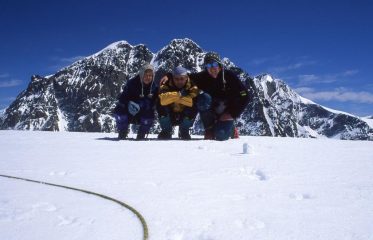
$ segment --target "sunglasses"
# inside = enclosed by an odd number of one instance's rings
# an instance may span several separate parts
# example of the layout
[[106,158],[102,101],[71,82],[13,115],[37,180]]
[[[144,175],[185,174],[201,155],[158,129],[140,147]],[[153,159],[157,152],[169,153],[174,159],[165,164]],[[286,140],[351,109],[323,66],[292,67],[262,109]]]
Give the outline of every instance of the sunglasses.
[[211,62],[213,63],[209,63],[204,66],[208,69],[213,67],[217,67],[220,65],[216,62]]

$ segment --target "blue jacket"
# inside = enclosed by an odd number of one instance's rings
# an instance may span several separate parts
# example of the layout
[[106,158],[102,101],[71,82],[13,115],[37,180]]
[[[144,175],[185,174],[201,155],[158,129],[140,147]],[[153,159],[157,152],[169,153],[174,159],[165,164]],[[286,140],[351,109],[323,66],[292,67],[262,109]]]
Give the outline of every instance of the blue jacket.
[[128,115],[128,102],[131,101],[135,102],[140,105],[140,110],[139,115],[145,115],[148,117],[154,117],[155,104],[158,97],[158,89],[157,85],[156,85],[153,80],[152,84],[146,85],[141,84],[140,76],[138,74],[136,77],[129,80],[123,89],[123,91],[119,97],[118,103],[114,110],[114,114],[121,115]]

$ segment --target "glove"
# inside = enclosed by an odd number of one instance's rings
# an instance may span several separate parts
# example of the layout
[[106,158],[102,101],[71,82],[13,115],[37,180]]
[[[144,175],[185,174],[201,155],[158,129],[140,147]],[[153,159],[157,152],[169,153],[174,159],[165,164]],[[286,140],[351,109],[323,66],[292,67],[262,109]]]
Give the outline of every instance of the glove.
[[220,101],[215,108],[215,112],[219,115],[223,113],[225,111],[226,107],[225,103],[222,101]]
[[162,77],[159,84],[162,85],[166,84],[168,80],[168,76],[166,75]]
[[232,116],[230,115],[232,114],[226,113],[222,114],[219,118],[219,121],[233,121],[234,120]]
[[136,103],[132,101],[129,101],[128,106],[128,110],[131,115],[134,116],[140,111],[140,106]]
[[188,95],[188,91],[184,89],[181,89],[179,92],[181,97],[184,97]]

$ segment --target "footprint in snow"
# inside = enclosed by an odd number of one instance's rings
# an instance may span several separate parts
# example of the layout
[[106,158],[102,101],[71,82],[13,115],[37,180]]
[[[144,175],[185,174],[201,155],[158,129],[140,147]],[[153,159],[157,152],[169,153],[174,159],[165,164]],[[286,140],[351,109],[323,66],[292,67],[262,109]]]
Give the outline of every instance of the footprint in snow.
[[240,174],[246,176],[248,176],[250,179],[260,181],[267,181],[269,179],[267,175],[261,170],[260,169],[256,169],[249,167],[244,167],[240,168]]
[[309,194],[297,193],[293,193],[289,195],[289,198],[299,201],[311,199],[313,197]]
[[33,205],[32,204],[32,208],[33,210],[49,212],[53,212],[57,211],[57,207],[54,205],[50,203],[46,202],[41,202],[37,203]]
[[68,217],[59,215],[58,217],[59,221],[58,226],[63,226],[77,224],[78,222],[78,218],[76,217]]
[[198,146],[198,149],[201,150],[207,150],[207,146],[200,146],[202,145]]
[[5,208],[0,208],[0,222],[6,222],[19,221],[28,220],[32,219],[33,215],[33,211],[31,209],[17,208],[7,207]]
[[48,174],[51,176],[65,176],[69,174],[65,171],[53,171]]
[[234,222],[237,227],[241,229],[242,229],[246,228],[252,230],[257,230],[264,229],[266,227],[265,223],[259,220],[255,219],[246,219],[242,220],[237,220]]

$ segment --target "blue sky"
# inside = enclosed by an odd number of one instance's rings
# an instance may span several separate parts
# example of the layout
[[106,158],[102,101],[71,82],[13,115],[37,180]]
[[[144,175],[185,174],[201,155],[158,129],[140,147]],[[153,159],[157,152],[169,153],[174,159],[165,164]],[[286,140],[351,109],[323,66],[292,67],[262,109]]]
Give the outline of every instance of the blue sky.
[[48,75],[84,56],[92,55],[114,41],[125,40],[134,45],[144,42],[154,53],[175,38],[191,38],[205,50],[213,50],[228,58],[252,75],[268,73],[282,79],[303,96],[328,107],[352,113],[360,116],[373,115],[373,16],[373,0],[346,0],[336,1],[304,0],[208,1],[155,1],[117,1],[109,0],[71,1],[39,1],[0,0],[0,109],[5,108],[20,92],[26,88],[32,74]]

